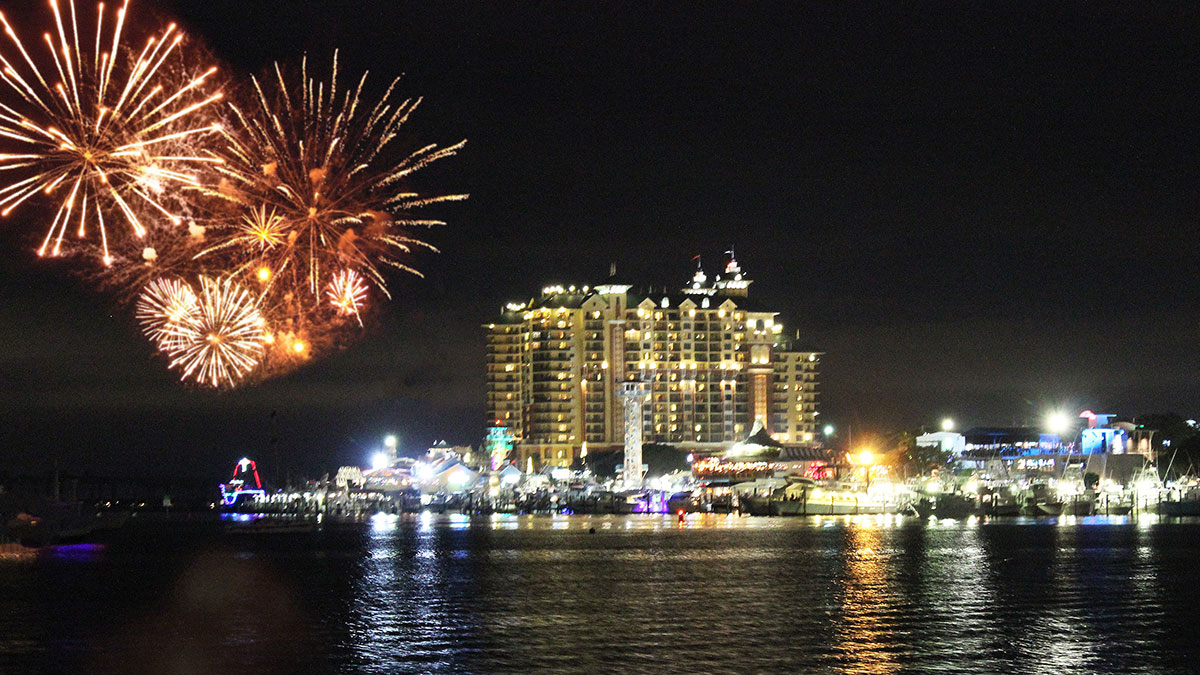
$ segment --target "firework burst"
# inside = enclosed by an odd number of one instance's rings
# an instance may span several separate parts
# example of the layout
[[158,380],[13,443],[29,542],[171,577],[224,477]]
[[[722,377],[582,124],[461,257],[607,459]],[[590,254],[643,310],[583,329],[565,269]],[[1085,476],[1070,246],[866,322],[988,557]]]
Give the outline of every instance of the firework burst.
[[177,338],[182,332],[179,327],[195,319],[199,309],[199,300],[192,287],[179,279],[164,278],[155,280],[146,286],[138,300],[136,308],[136,316],[146,335],[162,352],[171,353],[177,351],[182,345]]
[[253,80],[255,103],[245,109],[232,105],[232,123],[222,132],[227,142],[223,163],[215,168],[225,179],[210,193],[233,202],[241,212],[237,224],[215,233],[215,243],[200,256],[222,252],[232,256],[234,273],[269,271],[267,293],[281,285],[284,293],[304,292],[314,301],[309,307],[319,304],[322,287],[337,281],[333,277],[349,269],[387,293],[383,269],[390,266],[415,274],[420,272],[402,261],[417,248],[436,249],[408,233],[412,227],[442,225],[442,221],[410,217],[409,212],[434,203],[464,199],[465,195],[422,195],[405,186],[409,176],[434,161],[455,154],[466,141],[442,149],[430,144],[396,161],[387,160],[400,129],[418,105],[421,99],[393,100],[395,80],[374,106],[364,101],[365,73],[355,86],[343,89],[338,77],[336,52],[331,77],[327,84],[309,76],[303,60],[299,82],[289,83],[278,64],[270,81]]
[[365,282],[357,272],[347,269],[336,274],[328,285],[326,293],[330,303],[341,316],[353,315],[358,318],[361,326],[360,308],[364,306],[368,290]]
[[[182,379],[213,388],[234,387],[260,363],[267,338],[266,323],[258,307],[257,298],[231,279],[220,280],[201,276],[199,294],[182,282],[165,281],[158,285],[150,284],[143,297],[145,311],[143,324],[148,334],[171,359],[170,367],[180,369]],[[188,293],[195,298],[194,304],[188,305]],[[179,289],[174,283],[180,284],[185,290]]]
[[128,0],[110,17],[99,3],[93,40],[89,28],[81,40],[81,18],[73,0],[64,3],[69,11],[61,10],[59,0],[49,0],[56,33],[44,33],[45,48],[28,49],[1,11],[0,22],[17,54],[0,52],[0,79],[16,96],[0,105],[0,139],[14,151],[0,153],[0,175],[11,179],[0,191],[0,215],[6,215],[39,192],[54,196],[59,204],[38,255],[59,255],[68,230],[83,238],[96,231],[105,264],[113,263],[107,219],[123,221],[139,240],[147,233],[146,213],[179,226],[181,219],[165,205],[162,196],[167,187],[200,188],[196,171],[207,164],[220,164],[221,158],[187,152],[185,141],[218,128],[214,124],[197,121],[199,112],[222,98],[221,94],[204,95],[204,84],[217,71],[213,67],[190,79],[173,78],[168,59],[177,54],[183,37],[174,24],[147,39],[141,48],[131,46],[126,31]]

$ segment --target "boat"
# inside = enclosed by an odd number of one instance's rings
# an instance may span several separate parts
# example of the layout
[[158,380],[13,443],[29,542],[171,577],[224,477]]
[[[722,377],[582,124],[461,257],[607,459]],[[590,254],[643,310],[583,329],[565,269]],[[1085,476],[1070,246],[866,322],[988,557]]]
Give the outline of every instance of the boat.
[[978,507],[975,497],[957,493],[942,493],[937,495],[933,515],[940,519],[954,519],[965,518],[972,515],[977,515]]
[[85,509],[81,503],[55,503],[40,506],[37,515],[22,511],[5,524],[10,535],[22,544],[35,547],[51,545],[80,543],[93,540],[101,533],[117,529],[123,526],[130,516],[125,512],[95,512]]
[[765,497],[745,496],[739,498],[739,508],[742,513],[754,516],[769,516],[774,515],[773,502],[772,497]]
[[1160,515],[1176,517],[1191,516],[1200,516],[1200,500],[1192,500],[1168,500],[1160,501],[1158,507],[1158,512]]
[[1094,515],[1096,513],[1095,502],[1088,498],[1077,496],[1070,501],[1065,503],[1062,513],[1066,515],[1081,517]]
[[306,520],[263,518],[259,518],[243,522],[236,521],[227,524],[225,533],[242,535],[257,534],[283,535],[292,534],[305,534],[317,532],[317,522],[313,520]]
[[923,496],[922,498],[909,503],[907,508],[917,517],[923,519],[927,519],[933,515],[936,505],[935,501]]
[[1021,505],[1015,501],[1008,501],[1006,502],[994,502],[988,511],[988,515],[996,517],[1015,517],[1021,514]]
[[1063,514],[1065,504],[1061,501],[1057,501],[1053,502],[1040,502],[1036,503],[1036,508],[1041,515],[1054,516],[1059,516]]
[[697,504],[691,492],[680,492],[672,495],[668,498],[667,503],[668,511],[672,513],[677,513],[681,511],[688,513],[696,512],[698,508]]
[[1020,510],[1021,515],[1030,517],[1053,516],[1062,515],[1065,505],[1061,500],[1057,498],[1046,484],[1039,483],[1031,485],[1024,493],[1024,502]]
[[642,499],[642,493],[638,491],[624,491],[613,495],[611,503],[612,505],[612,513],[620,515],[626,515],[634,513],[638,504]]
[[979,510],[981,514],[993,517],[1012,517],[1020,515],[1020,504],[1006,489],[986,488],[980,495],[980,505]]
[[0,534],[0,560],[31,560],[36,557],[39,549],[8,539],[4,534]]
[[893,506],[879,503],[870,499],[864,494],[835,493],[823,492],[807,498],[772,500],[772,507],[775,514],[783,516],[798,515],[848,515],[894,513],[897,509]]

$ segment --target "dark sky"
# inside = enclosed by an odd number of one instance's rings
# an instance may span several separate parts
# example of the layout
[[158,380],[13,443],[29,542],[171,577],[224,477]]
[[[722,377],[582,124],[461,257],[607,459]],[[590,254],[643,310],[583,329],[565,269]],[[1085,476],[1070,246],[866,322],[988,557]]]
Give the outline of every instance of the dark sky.
[[483,324],[507,301],[525,299],[547,283],[596,283],[613,261],[625,277],[675,287],[690,276],[690,257],[702,252],[711,272],[730,244],[755,282],[750,292],[781,311],[788,327],[827,352],[822,380],[824,419],[866,431],[929,423],[951,414],[963,425],[1029,422],[1053,406],[1131,414],[1170,410],[1195,415],[1200,387],[1196,102],[1200,101],[1200,8],[1192,3],[844,3],[652,2],[554,3],[175,0],[159,3],[241,74],[259,72],[275,59],[296,63],[304,50],[321,59],[338,47],[347,73],[368,68],[381,79],[405,73],[401,93],[426,96],[410,127],[422,139],[448,144],[467,137],[467,149],[423,177],[442,190],[471,192],[471,200],[438,211],[451,225],[431,235],[443,253],[420,260],[426,279],[395,278],[395,301],[359,344],[290,376],[223,396],[184,388],[154,355],[129,316],[54,265],[34,260],[28,238],[42,227],[30,216],[12,218],[0,231],[7,257],[0,269],[0,446],[4,468],[25,469],[53,456],[92,471],[218,474],[244,453],[267,458],[272,412],[289,466],[314,473],[364,459],[387,430],[413,451],[438,438],[477,444],[483,430]]

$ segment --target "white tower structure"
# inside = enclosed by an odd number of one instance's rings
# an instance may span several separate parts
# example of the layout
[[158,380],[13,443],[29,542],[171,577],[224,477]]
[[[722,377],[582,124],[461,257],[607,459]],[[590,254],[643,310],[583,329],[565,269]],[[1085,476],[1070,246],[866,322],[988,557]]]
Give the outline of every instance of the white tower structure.
[[644,418],[644,404],[649,395],[646,383],[638,381],[621,383],[620,395],[623,403],[624,420],[624,454],[622,479],[625,489],[637,489],[641,487],[645,473],[642,462],[642,449]]

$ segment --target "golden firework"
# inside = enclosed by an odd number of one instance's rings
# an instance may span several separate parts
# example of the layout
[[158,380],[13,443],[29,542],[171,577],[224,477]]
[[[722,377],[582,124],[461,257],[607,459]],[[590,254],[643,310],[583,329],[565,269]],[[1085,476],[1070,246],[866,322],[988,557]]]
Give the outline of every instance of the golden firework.
[[180,347],[175,337],[180,335],[179,326],[194,319],[199,309],[199,299],[191,286],[179,279],[162,278],[153,280],[142,292],[136,305],[136,316],[145,333],[156,345],[162,351],[170,353]]
[[258,365],[262,357],[267,336],[266,323],[258,307],[257,298],[231,279],[220,280],[202,276],[195,311],[188,313],[178,322],[165,324],[168,334],[163,347],[171,358],[170,367],[181,369],[181,379],[216,388],[235,386]]
[[283,218],[277,215],[273,210],[268,213],[266,206],[261,206],[243,217],[241,225],[242,237],[237,240],[237,244],[244,244],[251,248],[256,247],[260,250],[268,250],[286,242],[287,233]]
[[356,271],[347,269],[339,272],[335,275],[328,285],[326,293],[331,305],[335,308],[339,315],[346,316],[352,315],[359,317],[360,308],[364,306],[368,290],[365,281]]
[[231,105],[233,123],[221,131],[227,143],[223,151],[225,162],[215,168],[225,179],[209,193],[232,201],[244,215],[237,217],[242,224],[214,233],[215,242],[198,257],[224,253],[232,255],[234,274],[268,269],[268,294],[276,284],[285,286],[284,294],[304,291],[318,301],[323,287],[344,270],[351,270],[387,293],[382,267],[389,266],[420,275],[404,260],[417,247],[436,250],[409,233],[412,227],[442,225],[443,221],[410,217],[409,212],[434,203],[464,199],[466,195],[421,195],[405,185],[409,176],[436,160],[455,154],[466,141],[442,149],[430,144],[396,160],[388,160],[401,128],[421,99],[393,100],[395,81],[373,106],[364,101],[365,73],[355,86],[343,89],[339,81],[336,52],[329,82],[319,82],[308,75],[307,60],[302,61],[299,82],[289,82],[277,64],[271,81],[252,80],[256,101],[246,109]]
[[0,152],[0,174],[11,179],[0,191],[0,215],[6,215],[39,192],[57,197],[59,206],[37,254],[60,255],[65,235],[71,228],[82,239],[92,226],[99,234],[103,262],[112,264],[106,218],[123,220],[138,239],[144,237],[148,227],[139,211],[157,214],[178,226],[181,217],[167,208],[161,199],[168,184],[193,188],[201,186],[194,170],[205,164],[220,164],[221,158],[189,152],[187,142],[219,126],[198,120],[200,110],[221,99],[221,93],[204,96],[203,86],[217,69],[213,67],[190,79],[178,80],[164,64],[178,52],[183,36],[174,24],[147,38],[142,48],[131,47],[125,33],[129,0],[117,10],[109,37],[104,3],[99,3],[94,38],[80,38],[81,18],[73,0],[65,1],[70,13],[65,15],[58,0],[49,0],[56,34],[44,33],[45,51],[27,49],[2,11],[0,21],[17,54],[0,54],[0,79],[16,97],[0,102],[0,138],[13,152]]

